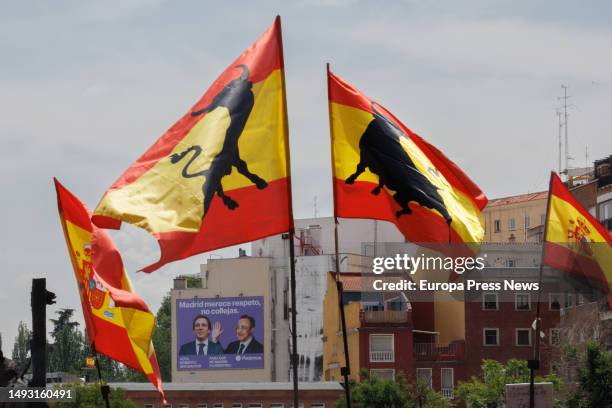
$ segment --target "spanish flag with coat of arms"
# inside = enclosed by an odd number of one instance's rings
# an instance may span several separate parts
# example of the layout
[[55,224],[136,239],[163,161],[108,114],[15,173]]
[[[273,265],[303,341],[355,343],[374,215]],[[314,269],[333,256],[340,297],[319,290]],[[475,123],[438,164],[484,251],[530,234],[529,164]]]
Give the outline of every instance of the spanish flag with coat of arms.
[[94,212],[93,220],[96,225],[106,228],[119,228],[122,221],[147,229],[158,241],[162,252],[159,261],[142,270],[150,272],[170,262],[215,249],[250,241],[288,231],[293,228],[285,87],[280,17],[277,17],[273,25],[220,75],[197,103],[149,148],[107,191]]
[[612,245],[610,232],[589,213],[578,201],[565,186],[556,173],[552,172],[550,182],[549,199],[545,229],[544,250],[543,259],[545,264],[551,267],[568,272],[592,282],[608,295],[608,304],[612,310]]
[[[484,233],[483,218],[481,212],[488,200],[478,186],[467,177],[460,168],[435,147],[414,133],[382,106],[330,71],[328,66],[328,88],[332,147],[333,187],[335,206],[335,216],[349,218],[368,218],[388,221],[394,223],[407,240],[419,244],[444,243],[477,243],[483,240]],[[459,245],[450,249],[450,253],[463,253],[465,246]]]
[[90,219],[91,213],[80,200],[55,179],[59,213],[62,226],[79,291],[89,341],[94,350],[145,374],[160,394],[161,398],[165,402],[160,373],[152,341],[152,336],[155,324],[155,318],[142,298],[135,293],[128,277],[125,273],[120,255],[107,232],[94,226]]

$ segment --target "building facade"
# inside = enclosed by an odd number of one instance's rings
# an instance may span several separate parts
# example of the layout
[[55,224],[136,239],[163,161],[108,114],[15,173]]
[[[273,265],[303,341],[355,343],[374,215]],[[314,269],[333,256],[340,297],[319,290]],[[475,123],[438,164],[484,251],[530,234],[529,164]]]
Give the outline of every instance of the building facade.
[[[163,384],[168,405],[162,404],[156,390],[148,383],[110,383],[111,387],[125,390],[127,398],[131,400],[140,408],[288,408],[293,407],[293,384],[285,382],[264,383],[259,382],[255,383],[169,383]],[[337,383],[299,383],[299,406],[305,408],[332,408],[343,393],[342,387]]]

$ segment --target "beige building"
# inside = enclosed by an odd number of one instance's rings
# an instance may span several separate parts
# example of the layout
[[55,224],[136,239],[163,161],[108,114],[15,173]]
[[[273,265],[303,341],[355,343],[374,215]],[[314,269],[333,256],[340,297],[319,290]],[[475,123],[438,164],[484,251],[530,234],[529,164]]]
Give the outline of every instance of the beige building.
[[538,192],[507,197],[490,200],[488,204],[483,211],[485,222],[485,234],[484,241],[489,243],[512,242],[519,243],[537,240],[537,237],[533,238],[533,231],[537,232],[544,223],[545,217],[547,198],[547,191]]
[[[262,382],[277,381],[277,363],[274,352],[277,346],[275,337],[277,318],[271,304],[271,291],[275,290],[276,276],[270,267],[270,258],[262,258],[241,257],[230,259],[210,259],[206,265],[201,265],[204,269],[201,274],[202,288],[186,288],[185,279],[177,278],[171,293],[172,319],[172,381],[177,382],[197,383],[202,382]],[[183,300],[252,297],[259,296],[263,297],[263,321],[256,324],[263,324],[263,338],[257,339],[263,344],[264,354],[263,368],[253,369],[207,369],[179,370],[177,357],[180,345],[177,341],[177,335],[178,331],[177,300]],[[233,333],[234,327],[223,327],[229,333]],[[286,359],[287,353],[276,353]],[[286,378],[286,373],[281,377]]]

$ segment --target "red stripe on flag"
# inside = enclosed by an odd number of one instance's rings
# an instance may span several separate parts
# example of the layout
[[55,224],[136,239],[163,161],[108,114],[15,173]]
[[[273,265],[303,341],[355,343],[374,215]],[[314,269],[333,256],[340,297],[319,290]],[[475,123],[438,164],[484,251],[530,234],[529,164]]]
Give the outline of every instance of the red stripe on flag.
[[[280,17],[276,17],[274,24],[254,43],[243,52],[212,84],[206,91],[199,101],[194,104],[185,115],[181,118],[169,129],[114,183],[108,191],[118,189],[133,182],[149,170],[161,159],[167,157],[179,141],[183,139],[196,123],[202,119],[205,115],[193,117],[190,112],[197,111],[210,104],[213,99],[223,88],[227,84],[240,76],[242,71],[236,65],[243,64],[249,66],[250,71],[249,80],[254,84],[263,81],[276,69],[283,69],[279,44],[277,37],[280,33]],[[96,217],[96,224],[100,225]],[[195,81],[203,78],[194,78]]]
[[[602,286],[603,290],[608,293],[609,289],[607,280],[600,264],[595,260],[585,255],[581,255],[560,244],[548,242],[544,242],[544,264],[549,266],[572,274],[578,277],[594,281]],[[606,245],[597,243],[593,245]]]
[[[447,243],[449,239],[449,226],[439,214],[414,203],[409,204],[413,214],[403,215],[398,219],[395,215],[401,208],[393,198],[385,189],[377,196],[371,195],[371,190],[376,187],[376,183],[356,181],[353,185],[346,184],[343,180],[335,179],[337,217],[347,218],[364,218],[388,221],[396,225],[402,234],[410,241],[419,244],[426,244],[437,243],[434,249],[440,250],[443,246],[439,243]],[[449,255],[473,255],[472,251],[462,246],[454,245],[449,247]],[[464,243],[460,235],[450,228],[450,240],[453,244]]]
[[258,190],[256,186],[250,186],[225,192],[239,203],[238,211],[229,210],[218,196],[214,197],[208,212],[198,233],[178,232],[161,233],[156,235],[161,249],[161,256],[159,261],[142,269],[146,272],[151,272],[170,262],[186,258],[196,254],[250,241],[289,231],[289,210],[285,199],[279,200],[278,197],[289,197],[288,177],[270,182],[264,190]]

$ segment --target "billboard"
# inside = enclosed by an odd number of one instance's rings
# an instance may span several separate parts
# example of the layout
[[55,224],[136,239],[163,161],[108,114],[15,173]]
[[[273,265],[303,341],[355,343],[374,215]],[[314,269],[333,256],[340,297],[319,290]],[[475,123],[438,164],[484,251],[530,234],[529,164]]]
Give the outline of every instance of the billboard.
[[177,333],[176,340],[177,369],[185,371],[224,369],[243,369],[264,368],[264,324],[263,320],[264,312],[264,299],[260,296],[253,297],[176,299],[176,305]]

